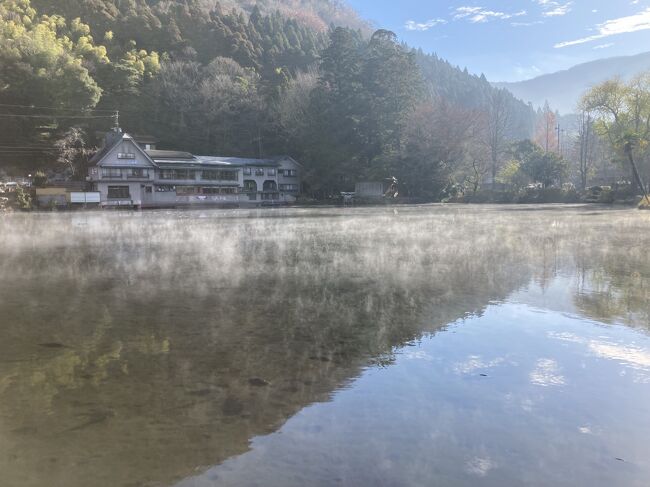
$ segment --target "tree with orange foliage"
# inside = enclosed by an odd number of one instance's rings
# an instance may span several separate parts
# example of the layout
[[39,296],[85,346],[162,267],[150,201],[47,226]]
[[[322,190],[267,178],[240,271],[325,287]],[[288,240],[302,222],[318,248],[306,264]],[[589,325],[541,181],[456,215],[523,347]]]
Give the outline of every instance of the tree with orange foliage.
[[534,138],[535,143],[547,152],[553,151],[557,151],[558,146],[557,127],[558,123],[556,113],[552,111],[547,100],[540,115],[539,115]]

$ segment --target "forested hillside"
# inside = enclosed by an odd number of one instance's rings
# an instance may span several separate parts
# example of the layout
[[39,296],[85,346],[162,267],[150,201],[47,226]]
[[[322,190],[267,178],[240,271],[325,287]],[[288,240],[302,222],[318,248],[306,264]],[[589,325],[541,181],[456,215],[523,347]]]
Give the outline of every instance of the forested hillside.
[[536,116],[531,105],[526,104],[506,90],[495,89],[482,73],[480,76],[470,74],[467,69],[462,70],[434,54],[426,54],[418,49],[416,58],[422,74],[430,89],[436,96],[458,106],[485,111],[492,104],[495,94],[500,93],[506,106],[510,118],[508,124],[509,137],[519,139],[529,138],[533,132]]
[[[113,126],[118,111],[120,125],[127,131],[158,137],[161,147],[184,149],[199,154],[258,156],[288,153],[305,163],[309,187],[314,194],[326,195],[349,189],[360,179],[399,177],[407,194],[433,198],[455,186],[471,183],[475,188],[490,170],[494,178],[509,141],[531,136],[535,113],[504,90],[494,89],[483,76],[473,76],[432,55],[412,51],[387,30],[373,33],[342,4],[328,0],[221,1],[197,0],[0,0],[0,98],[2,139],[0,158],[3,167],[45,168],[65,165],[79,177],[83,177],[83,160],[98,142],[96,134]],[[348,24],[342,27],[326,27],[329,23]]]

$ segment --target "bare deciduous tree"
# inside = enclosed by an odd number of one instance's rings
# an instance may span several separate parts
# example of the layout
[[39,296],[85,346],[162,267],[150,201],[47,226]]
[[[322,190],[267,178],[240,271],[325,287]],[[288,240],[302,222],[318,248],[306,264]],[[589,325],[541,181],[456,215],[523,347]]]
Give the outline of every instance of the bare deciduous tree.
[[508,145],[508,137],[511,127],[511,119],[508,104],[508,100],[505,90],[497,90],[492,93],[486,121],[486,142],[488,147],[491,160],[491,167],[492,187],[495,188],[496,178],[501,160],[502,156],[506,150]]

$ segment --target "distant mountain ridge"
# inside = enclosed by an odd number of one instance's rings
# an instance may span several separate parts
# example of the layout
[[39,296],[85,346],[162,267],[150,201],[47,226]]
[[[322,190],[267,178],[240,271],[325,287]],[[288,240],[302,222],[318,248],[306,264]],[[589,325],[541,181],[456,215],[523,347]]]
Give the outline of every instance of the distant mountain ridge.
[[576,106],[585,91],[599,83],[617,76],[627,80],[644,71],[650,70],[650,51],[637,55],[607,58],[578,65],[567,70],[545,75],[532,79],[520,82],[510,82],[492,83],[496,87],[506,88],[517,97],[530,102],[537,107],[541,107],[548,100],[552,108],[563,114],[569,114],[575,112]]

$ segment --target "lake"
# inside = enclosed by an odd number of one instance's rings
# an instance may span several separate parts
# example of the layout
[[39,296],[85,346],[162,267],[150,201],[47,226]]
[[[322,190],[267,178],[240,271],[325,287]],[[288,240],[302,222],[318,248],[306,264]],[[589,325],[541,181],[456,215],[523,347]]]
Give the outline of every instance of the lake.
[[593,206],[434,206],[409,207],[12,214],[0,216],[0,486],[163,486],[186,487],[231,486],[649,486],[650,475],[650,212]]

